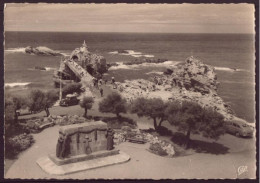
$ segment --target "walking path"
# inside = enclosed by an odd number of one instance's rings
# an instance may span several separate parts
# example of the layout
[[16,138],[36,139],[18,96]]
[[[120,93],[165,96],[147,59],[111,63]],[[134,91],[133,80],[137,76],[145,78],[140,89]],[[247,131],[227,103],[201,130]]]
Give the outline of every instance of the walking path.
[[[62,176],[49,175],[42,170],[36,163],[37,159],[55,152],[58,135],[59,126],[56,126],[49,128],[38,134],[34,134],[35,144],[30,148],[21,154],[18,159],[14,163],[6,174],[4,178],[47,178],[64,179],[68,178],[77,179],[94,179],[98,178],[111,179],[143,179],[147,178],[152,179],[176,179],[185,178],[189,179],[198,178],[202,179],[217,178],[255,178],[255,157],[254,148],[250,149],[253,144],[249,139],[241,139],[228,135],[221,139],[229,143],[233,143],[233,147],[230,148],[231,152],[223,155],[217,155],[206,153],[195,153],[185,156],[173,158],[167,158],[158,156],[147,151],[148,145],[135,144],[127,142],[120,144],[117,148],[130,155],[131,159],[130,161],[122,164],[95,169]],[[237,171],[239,166],[247,166],[247,171],[238,176]],[[242,143],[239,148],[237,148],[239,142]],[[236,147],[238,151],[235,151]]]

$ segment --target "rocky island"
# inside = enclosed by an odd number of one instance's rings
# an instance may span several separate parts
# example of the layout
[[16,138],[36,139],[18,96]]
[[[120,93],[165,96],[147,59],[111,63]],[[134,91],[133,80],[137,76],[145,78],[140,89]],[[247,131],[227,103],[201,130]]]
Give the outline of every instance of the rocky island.
[[53,50],[49,48],[41,46],[39,47],[34,48],[31,46],[27,46],[25,49],[25,53],[30,54],[37,55],[56,56],[63,56],[63,54],[59,52]]
[[[60,81],[60,77],[61,79],[62,84],[64,84],[74,82],[78,82],[82,79],[78,78],[81,77],[82,71],[88,73],[89,79],[91,83],[93,78],[90,77],[92,77],[99,78],[99,80],[106,71],[107,73],[107,68],[106,60],[103,56],[92,53],[89,51],[85,41],[84,41],[83,45],[79,48],[74,49],[69,57],[63,57],[62,60],[61,64],[59,69],[54,72],[53,79],[56,86],[59,86]],[[76,67],[74,69],[70,68],[73,66],[69,63],[75,63]]]
[[117,89],[129,102],[133,101],[136,97],[143,97],[150,98],[159,97],[166,101],[169,100],[177,100],[181,101],[184,100],[193,101],[198,103],[204,107],[211,107],[220,113],[224,116],[226,121],[234,120],[245,121],[242,119],[236,117],[233,111],[230,106],[224,102],[220,96],[218,96],[217,91],[219,84],[217,81],[217,76],[214,67],[205,64],[201,61],[191,56],[192,57],[187,58],[184,64],[179,64],[176,68],[172,69],[167,69],[163,75],[154,77],[149,80],[140,79],[136,80],[127,80],[123,83],[117,82]]

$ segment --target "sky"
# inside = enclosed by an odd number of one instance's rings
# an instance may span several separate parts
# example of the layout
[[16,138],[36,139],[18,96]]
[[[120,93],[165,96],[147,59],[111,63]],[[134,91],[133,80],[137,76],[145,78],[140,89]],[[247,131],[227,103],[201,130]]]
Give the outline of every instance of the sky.
[[86,32],[144,32],[167,33],[254,33],[254,13],[255,9],[253,4],[164,4],[79,4],[47,4],[42,3],[29,4],[21,3],[19,4],[7,3],[4,12],[4,25],[5,31],[29,31]]

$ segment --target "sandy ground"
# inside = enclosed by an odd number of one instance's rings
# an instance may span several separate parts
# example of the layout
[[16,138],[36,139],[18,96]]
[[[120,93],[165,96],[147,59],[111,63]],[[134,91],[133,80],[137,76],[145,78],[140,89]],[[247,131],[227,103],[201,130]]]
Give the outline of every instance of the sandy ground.
[[[36,164],[36,160],[39,158],[55,152],[58,135],[59,126],[55,126],[44,130],[38,134],[34,134],[35,142],[32,147],[21,153],[16,161],[12,165],[6,173],[4,178],[40,178],[49,179],[47,178],[64,179],[68,178],[77,179],[143,179],[147,178],[152,179],[195,179],[236,178],[256,178],[256,168],[255,138],[251,139],[247,138],[240,138],[227,134],[223,136],[217,141],[209,140],[197,135],[192,135],[191,138],[202,144],[207,151],[202,153],[192,152],[185,156],[181,156],[173,158],[167,158],[158,156],[147,151],[148,145],[135,144],[127,142],[120,144],[118,148],[131,156],[131,160],[125,163],[76,173],[63,176],[50,175],[46,173]],[[73,106],[69,107],[54,107],[50,109],[51,114],[72,114],[83,115],[84,111],[80,106]],[[150,120],[143,118],[139,118],[135,115],[131,115],[138,123],[139,128],[145,128],[152,127]],[[88,115],[108,115],[115,116],[112,114],[101,114],[97,111],[99,98],[98,96],[92,110],[89,110]],[[246,170],[239,175],[238,170],[240,166],[245,166]],[[176,130],[165,122],[164,125],[174,131]],[[35,116],[44,116],[45,112],[41,112]],[[109,93],[108,89],[104,89],[104,94]]]

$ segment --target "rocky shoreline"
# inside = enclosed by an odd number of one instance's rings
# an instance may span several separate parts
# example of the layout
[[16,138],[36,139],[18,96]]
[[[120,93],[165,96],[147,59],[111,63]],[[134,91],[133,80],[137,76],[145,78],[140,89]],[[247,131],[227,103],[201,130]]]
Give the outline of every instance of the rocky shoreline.
[[188,57],[184,64],[179,64],[176,68],[172,69],[167,69],[167,72],[160,76],[156,76],[152,78],[152,81],[142,79],[134,80],[125,80],[125,83],[116,82],[117,86],[116,90],[128,101],[131,103],[134,99],[139,97],[152,98],[156,97],[161,98],[165,101],[170,100],[177,100],[181,101],[185,100],[192,101],[199,103],[202,107],[211,107],[220,113],[224,116],[226,121],[237,120],[246,122],[246,121],[235,116],[235,112],[231,109],[230,105],[226,104],[220,96],[218,96],[217,91],[219,84],[217,81],[217,76],[214,67],[205,64],[199,60],[193,57]]

